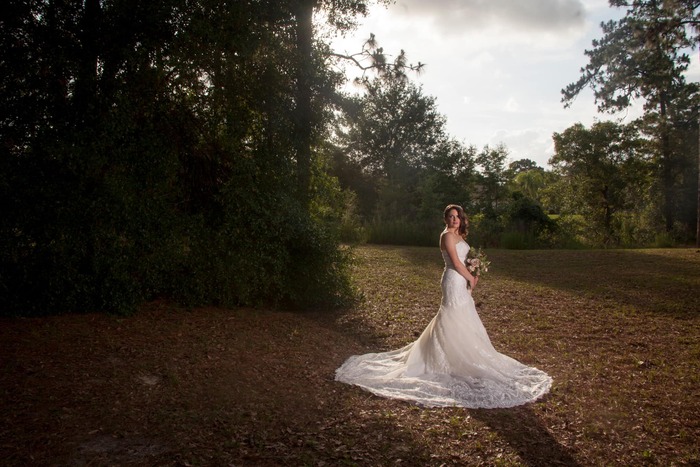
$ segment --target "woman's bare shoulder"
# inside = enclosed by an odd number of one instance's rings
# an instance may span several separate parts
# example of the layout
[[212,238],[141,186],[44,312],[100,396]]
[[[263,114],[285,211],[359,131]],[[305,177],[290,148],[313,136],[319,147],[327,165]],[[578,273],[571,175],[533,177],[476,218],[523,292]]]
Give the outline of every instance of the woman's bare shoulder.
[[455,233],[450,232],[446,230],[441,233],[440,240],[441,249],[445,249],[442,247],[449,245],[455,245],[461,238]]
[[444,230],[440,233],[439,242],[439,246],[441,250],[444,250],[445,248],[445,241],[447,234],[449,234],[450,233],[446,230]]

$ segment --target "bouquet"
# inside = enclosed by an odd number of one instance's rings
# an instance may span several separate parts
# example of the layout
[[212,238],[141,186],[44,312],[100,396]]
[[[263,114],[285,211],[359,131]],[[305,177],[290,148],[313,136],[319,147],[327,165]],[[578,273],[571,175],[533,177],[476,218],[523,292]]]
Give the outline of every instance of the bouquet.
[[465,261],[467,268],[471,274],[478,277],[488,272],[488,269],[491,263],[487,258],[486,254],[482,250],[481,248],[476,249],[474,248],[470,248]]

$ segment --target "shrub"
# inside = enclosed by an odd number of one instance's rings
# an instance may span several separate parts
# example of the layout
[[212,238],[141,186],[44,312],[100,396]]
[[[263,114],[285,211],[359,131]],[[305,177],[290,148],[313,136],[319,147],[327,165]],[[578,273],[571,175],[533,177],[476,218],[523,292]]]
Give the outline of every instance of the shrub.
[[657,248],[670,248],[675,246],[675,243],[672,234],[668,232],[660,232],[655,235],[653,246]]
[[542,240],[546,242],[552,247],[556,248],[575,249],[585,248],[586,244],[584,234],[586,222],[583,216],[579,215],[553,215],[549,217],[556,223],[557,227],[554,231],[543,233]]
[[500,247],[506,249],[517,249],[517,250],[538,248],[540,245],[539,241],[535,234],[531,232],[524,232],[511,231],[502,233],[500,240]]
[[470,245],[479,246],[486,248],[490,248],[499,247],[503,230],[502,224],[496,218],[488,217],[481,213],[470,216],[470,223],[468,240]]
[[[150,149],[151,140],[131,142],[129,146],[103,138],[101,151],[89,146],[71,154],[31,155],[2,162],[6,167],[0,187],[9,209],[0,221],[0,309],[3,314],[39,315],[48,313],[102,311],[124,314],[134,311],[140,302],[157,297],[171,298],[188,305],[212,304],[229,305],[281,305],[299,307],[337,306],[354,299],[347,269],[348,255],[338,248],[339,236],[332,224],[314,216],[289,194],[292,177],[276,164],[277,178],[264,158],[238,158],[234,163],[229,180],[221,185],[208,185],[197,179],[193,193],[186,192],[189,181],[178,172],[177,154],[169,151],[166,140]],[[218,159],[210,158],[211,172],[220,171]],[[102,167],[104,154],[110,154],[110,163]]]

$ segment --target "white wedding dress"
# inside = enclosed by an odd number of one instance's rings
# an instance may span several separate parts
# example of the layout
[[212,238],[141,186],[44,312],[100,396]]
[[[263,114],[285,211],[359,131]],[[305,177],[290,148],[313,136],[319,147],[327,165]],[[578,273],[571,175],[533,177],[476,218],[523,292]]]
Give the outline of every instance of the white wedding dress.
[[[534,401],[549,391],[553,379],[544,372],[533,367],[529,367],[495,350],[478,315],[470,291],[466,286],[466,280],[454,268],[447,252],[442,250],[445,266],[441,282],[442,290],[442,302],[437,314],[416,341],[400,349],[382,353],[373,353],[350,357],[336,372],[335,380],[355,385],[380,396],[410,401],[426,406],[458,406],[470,408],[500,408],[511,407]],[[469,250],[468,244],[462,241],[456,245],[459,261],[464,261]]]

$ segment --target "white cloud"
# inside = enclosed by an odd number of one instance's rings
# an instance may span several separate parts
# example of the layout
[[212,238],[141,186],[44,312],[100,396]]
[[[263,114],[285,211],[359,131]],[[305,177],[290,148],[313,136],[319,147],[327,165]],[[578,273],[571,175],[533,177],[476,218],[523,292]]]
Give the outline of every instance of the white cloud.
[[700,61],[698,56],[700,52],[691,52],[691,61],[688,69],[685,75],[687,82],[700,82]]
[[513,131],[501,130],[497,131],[491,138],[489,142],[490,145],[504,144],[508,148],[510,155],[509,160],[515,160],[527,158],[533,160],[541,167],[546,167],[548,160],[552,155],[553,145],[551,132],[542,128],[538,129],[530,128],[529,129],[517,130]]
[[463,62],[466,68],[472,71],[478,71],[486,69],[491,68],[496,60],[493,54],[488,51],[482,50],[474,55],[470,54],[466,56]]
[[[597,114],[591,93],[585,89],[570,109],[562,106],[560,89],[579,78],[579,69],[588,62],[583,50],[591,47],[591,39],[602,37],[599,22],[620,17],[624,12],[609,7],[606,0],[399,0],[388,8],[375,8],[354,37],[341,48],[358,49],[371,32],[375,33],[380,44],[388,54],[395,54],[404,48],[410,63],[422,62],[426,64],[424,72],[411,78],[423,86],[424,94],[435,97],[439,111],[447,117],[447,131],[457,139],[480,147],[504,143],[514,159],[531,158],[544,167],[553,151],[552,134],[564,130],[576,122],[589,126],[596,119],[607,119],[612,117]],[[689,74],[700,77],[700,65],[694,61]]]
[[513,96],[509,97],[505,105],[505,110],[508,112],[518,112],[520,107],[517,101]]
[[528,0],[524,1],[502,0],[399,0],[395,10],[409,16],[432,19],[435,26],[442,28],[443,33],[459,31],[465,28],[475,29],[486,28],[495,24],[533,31],[560,31],[572,28],[579,28],[583,25],[585,10],[580,0]]

